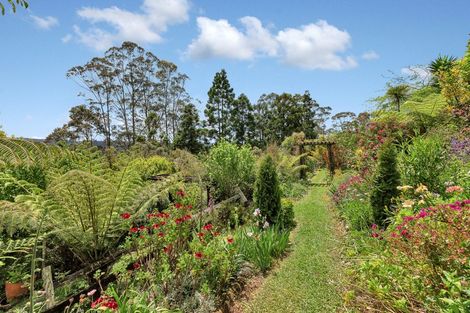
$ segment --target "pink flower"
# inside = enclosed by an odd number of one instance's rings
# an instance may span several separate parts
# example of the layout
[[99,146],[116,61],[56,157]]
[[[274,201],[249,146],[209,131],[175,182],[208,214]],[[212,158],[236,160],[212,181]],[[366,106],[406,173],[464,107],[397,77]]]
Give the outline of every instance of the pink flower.
[[446,193],[452,193],[456,192],[459,193],[464,191],[464,189],[462,187],[458,186],[451,186],[446,188]]
[[90,291],[87,293],[87,296],[90,297],[94,295],[97,291],[98,290],[94,289]]
[[378,228],[377,224],[372,224],[371,229],[376,230]]

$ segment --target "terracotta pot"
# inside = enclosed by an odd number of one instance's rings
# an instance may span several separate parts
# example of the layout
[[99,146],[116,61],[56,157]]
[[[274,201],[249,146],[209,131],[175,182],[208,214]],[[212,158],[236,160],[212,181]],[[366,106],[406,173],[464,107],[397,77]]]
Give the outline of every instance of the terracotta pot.
[[23,283],[12,283],[6,282],[5,285],[5,290],[7,301],[10,302],[15,299],[20,297],[28,293],[28,288],[23,285]]

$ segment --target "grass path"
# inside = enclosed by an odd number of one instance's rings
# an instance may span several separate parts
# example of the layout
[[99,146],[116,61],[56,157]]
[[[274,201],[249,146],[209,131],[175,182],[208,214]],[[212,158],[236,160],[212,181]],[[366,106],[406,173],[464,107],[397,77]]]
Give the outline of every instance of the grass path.
[[[278,312],[287,313],[310,313],[316,312],[327,313],[339,311],[342,302],[342,298],[340,289],[343,276],[341,261],[341,236],[338,236],[338,224],[333,212],[328,207],[328,187],[312,187],[311,191],[295,205],[295,212],[298,225],[292,235],[292,252],[280,263],[279,267],[268,276],[263,284],[253,295],[251,300],[242,304],[243,311],[247,313],[274,313]],[[316,179],[324,181],[324,173],[320,173]]]

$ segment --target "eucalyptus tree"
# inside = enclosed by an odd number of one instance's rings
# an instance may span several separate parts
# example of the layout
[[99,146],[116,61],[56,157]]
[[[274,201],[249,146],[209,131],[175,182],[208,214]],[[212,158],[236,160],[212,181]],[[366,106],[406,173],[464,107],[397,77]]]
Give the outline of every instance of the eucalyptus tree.
[[188,78],[185,74],[179,73],[176,65],[170,62],[158,59],[155,55],[134,43],[130,42],[123,42],[121,46],[108,49],[102,58],[94,58],[82,66],[75,66],[67,72],[67,77],[72,78],[84,89],[82,95],[86,100],[87,106],[99,116],[99,132],[105,139],[107,147],[111,147],[111,138],[117,144],[124,147],[128,147],[134,144],[139,140],[155,140],[159,137],[165,141],[172,141],[178,130],[180,113],[185,104],[189,102],[190,98],[185,89],[185,82]]
[[77,83],[84,91],[79,94],[85,98],[90,109],[96,111],[98,116],[99,125],[98,129],[100,134],[105,138],[105,143],[108,148],[111,146],[113,109],[115,102],[114,98],[116,87],[114,77],[115,70],[112,63],[105,58],[96,57],[82,66],[76,66],[68,70],[67,77],[74,79]]
[[185,83],[189,77],[186,75],[178,72],[177,66],[171,62],[163,60],[159,60],[156,75],[160,81],[157,85],[157,95],[159,108],[161,111],[161,118],[164,137],[171,141],[173,140],[178,130],[180,112],[190,100],[190,98],[185,89]]

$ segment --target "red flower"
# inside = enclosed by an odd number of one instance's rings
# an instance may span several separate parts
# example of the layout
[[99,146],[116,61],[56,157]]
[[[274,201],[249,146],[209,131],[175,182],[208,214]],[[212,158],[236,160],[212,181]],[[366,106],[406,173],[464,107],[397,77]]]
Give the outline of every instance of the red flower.
[[152,227],[154,229],[158,229],[160,226],[160,224],[153,224]]
[[182,218],[178,218],[176,219],[175,220],[176,225],[177,224],[181,224],[184,220]]
[[196,235],[200,238],[203,238],[205,234],[201,232],[200,232]]
[[158,238],[159,236],[160,238],[164,237],[164,233],[163,232],[159,232],[158,234]]
[[201,259],[203,256],[204,255],[200,252],[195,252],[197,253],[194,253],[195,258],[197,259]]
[[142,225],[138,228],[142,231],[146,229],[147,228],[143,225]]
[[125,219],[129,219],[131,216],[131,214],[129,213],[123,213],[119,216],[121,216],[121,218]]
[[185,215],[183,218],[184,221],[190,220],[192,217],[191,215]]
[[371,236],[374,238],[378,238],[379,236],[379,234],[374,232],[374,234],[373,232]]
[[137,262],[133,264],[133,269],[136,270],[140,268],[141,266],[141,264]]
[[227,239],[228,244],[232,244],[234,241],[233,237],[229,236]]
[[180,189],[180,190],[177,191],[176,194],[177,195],[181,197],[184,197],[185,196],[185,192],[184,191]]
[[372,224],[371,228],[374,230],[375,230],[379,227],[375,224]]
[[207,225],[203,226],[203,229],[207,231],[211,230],[213,228],[212,224],[205,224]]
[[213,236],[219,236],[220,234],[220,232],[215,232],[214,231]]
[[166,246],[163,248],[164,252],[168,254],[171,250],[172,248],[171,244],[170,246],[169,244],[168,246]]
[[194,207],[191,205],[187,205],[187,209],[192,209]]
[[132,233],[136,233],[140,230],[136,227],[132,227],[131,229],[130,227],[130,232]]
[[166,223],[167,222],[163,221],[162,222],[161,221],[159,225],[162,226],[166,225]]
[[176,203],[175,206],[175,208],[179,209],[183,207],[184,206],[180,203]]

